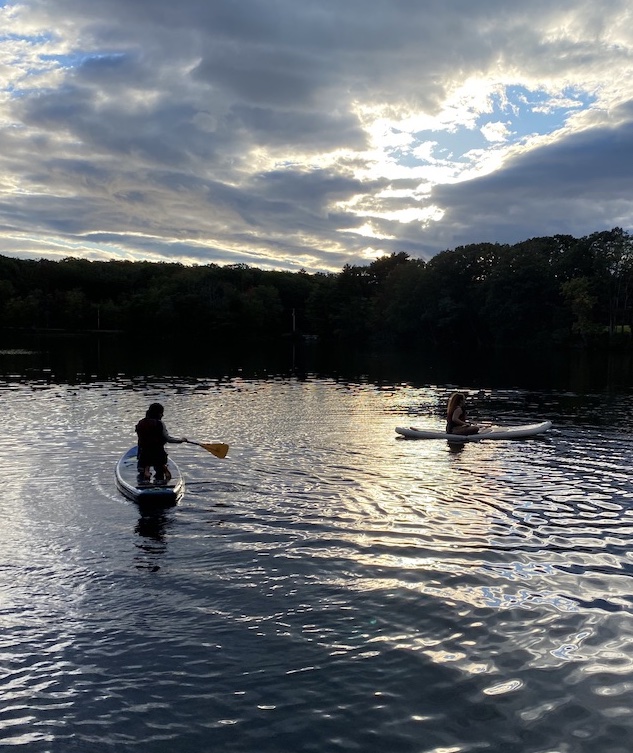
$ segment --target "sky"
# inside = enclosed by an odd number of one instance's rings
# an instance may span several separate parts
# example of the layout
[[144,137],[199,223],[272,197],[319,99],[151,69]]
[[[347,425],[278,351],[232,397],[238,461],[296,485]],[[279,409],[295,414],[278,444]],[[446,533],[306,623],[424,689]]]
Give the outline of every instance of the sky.
[[385,254],[405,252],[412,258],[429,259],[441,251],[472,243],[515,243],[534,237],[566,234],[579,237],[615,227],[633,230],[633,4],[628,0],[529,0],[279,0],[0,0],[0,254],[21,258],[176,261],[185,264],[244,264],[265,269],[337,273],[346,264],[364,265]]

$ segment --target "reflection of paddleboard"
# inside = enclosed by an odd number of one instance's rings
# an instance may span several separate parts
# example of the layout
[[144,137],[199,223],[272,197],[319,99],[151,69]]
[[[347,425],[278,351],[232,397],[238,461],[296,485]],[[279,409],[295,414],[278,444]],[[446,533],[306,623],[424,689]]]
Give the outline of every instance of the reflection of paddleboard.
[[144,483],[138,481],[137,460],[137,446],[130,449],[117,463],[115,471],[116,484],[120,492],[133,501],[140,503],[151,503],[159,506],[174,505],[181,499],[184,494],[185,485],[179,469],[172,460],[168,458],[168,468],[172,478],[167,483]]
[[421,429],[413,427],[396,427],[395,431],[404,437],[422,439],[442,439],[454,442],[469,442],[495,439],[500,440],[524,438],[534,436],[545,432],[552,427],[551,421],[544,421],[539,423],[511,426],[490,426],[482,427],[479,433],[472,435],[466,435],[448,434],[444,432]]

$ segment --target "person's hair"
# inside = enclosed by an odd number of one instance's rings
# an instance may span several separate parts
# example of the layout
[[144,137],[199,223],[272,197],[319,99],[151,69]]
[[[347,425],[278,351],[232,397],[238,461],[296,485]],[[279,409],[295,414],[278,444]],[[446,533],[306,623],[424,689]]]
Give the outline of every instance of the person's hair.
[[464,401],[465,397],[463,393],[459,392],[454,392],[450,397],[448,402],[447,411],[447,418],[450,420],[453,414],[459,403]]
[[149,407],[146,413],[146,418],[161,419],[164,413],[164,407],[159,403],[152,403]]

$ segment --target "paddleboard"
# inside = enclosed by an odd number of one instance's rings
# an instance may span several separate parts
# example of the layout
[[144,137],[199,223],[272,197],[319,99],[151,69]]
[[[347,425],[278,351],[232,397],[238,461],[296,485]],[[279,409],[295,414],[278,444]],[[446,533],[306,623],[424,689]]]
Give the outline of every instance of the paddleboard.
[[476,442],[486,440],[507,440],[525,438],[541,434],[550,429],[552,425],[551,421],[543,421],[538,423],[510,426],[487,426],[482,428],[478,434],[469,435],[448,434],[442,431],[436,431],[412,427],[396,427],[395,432],[407,438],[416,439],[441,439],[453,442]]
[[183,497],[185,489],[184,479],[178,467],[170,457],[168,461],[168,468],[172,478],[166,482],[139,482],[137,468],[137,449],[135,445],[123,455],[117,463],[115,470],[115,478],[116,486],[123,495],[136,502],[142,504],[149,503],[158,506],[164,506],[175,505]]

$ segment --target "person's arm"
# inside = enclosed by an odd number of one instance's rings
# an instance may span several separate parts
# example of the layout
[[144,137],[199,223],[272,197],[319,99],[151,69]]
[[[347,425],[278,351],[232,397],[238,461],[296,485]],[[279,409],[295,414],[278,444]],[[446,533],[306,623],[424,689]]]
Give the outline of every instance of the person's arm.
[[177,438],[173,437],[169,434],[168,430],[164,422],[161,422],[163,431],[163,439],[168,443],[182,443],[188,441],[186,437]]
[[464,413],[463,408],[459,407],[453,412],[452,423],[457,426],[478,427],[479,425],[475,423],[468,421],[464,421],[462,417],[461,417]]
[[459,426],[464,426],[468,424],[461,417],[463,413],[463,408],[459,407],[454,410],[451,420],[453,424]]

